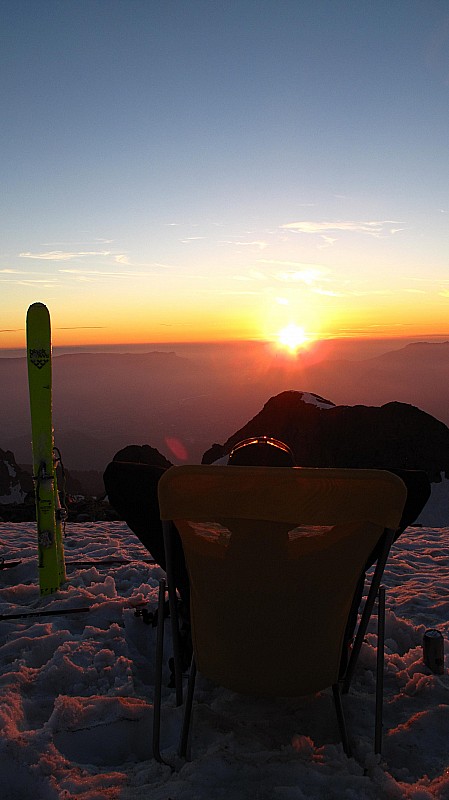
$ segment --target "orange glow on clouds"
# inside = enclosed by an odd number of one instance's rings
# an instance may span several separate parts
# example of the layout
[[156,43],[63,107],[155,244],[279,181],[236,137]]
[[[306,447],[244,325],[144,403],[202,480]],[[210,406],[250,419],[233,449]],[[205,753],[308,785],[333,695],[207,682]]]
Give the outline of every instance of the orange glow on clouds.
[[[286,297],[269,292],[261,293],[253,292],[231,295],[216,288],[216,292],[205,295],[190,293],[185,285],[176,297],[157,290],[151,296],[143,292],[139,294],[126,285],[110,299],[106,294],[100,303],[96,293],[89,289],[89,293],[82,297],[73,293],[62,298],[30,294],[29,302],[44,301],[50,309],[54,346],[86,346],[123,344],[158,343],[255,341],[272,343],[287,356],[310,349],[316,341],[332,338],[368,338],[448,335],[448,315],[449,301],[445,291],[429,297],[423,294],[391,292],[372,296],[356,295],[328,296],[304,290],[292,292]],[[5,313],[0,334],[0,349],[25,347],[25,320],[27,305],[26,299]]]

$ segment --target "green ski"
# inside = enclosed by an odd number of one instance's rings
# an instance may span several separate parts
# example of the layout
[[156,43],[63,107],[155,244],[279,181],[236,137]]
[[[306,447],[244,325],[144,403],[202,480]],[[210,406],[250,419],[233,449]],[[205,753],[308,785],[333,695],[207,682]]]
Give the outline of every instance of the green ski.
[[32,436],[33,464],[35,486],[38,551],[39,582],[41,595],[46,595],[58,590],[62,583],[66,580],[63,541],[62,519],[63,515],[59,500],[54,453],[54,442],[52,420],[52,377],[50,316],[47,307],[41,303],[34,303],[29,307],[27,315],[27,354]]

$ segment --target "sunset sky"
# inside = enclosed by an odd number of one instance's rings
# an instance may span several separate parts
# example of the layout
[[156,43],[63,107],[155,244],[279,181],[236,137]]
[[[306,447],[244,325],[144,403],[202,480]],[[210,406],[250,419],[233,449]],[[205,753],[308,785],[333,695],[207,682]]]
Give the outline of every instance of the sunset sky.
[[449,6],[446,0],[307,0],[3,0],[0,11],[1,45],[0,349],[23,346],[26,308],[34,301],[46,302],[51,310],[55,344],[268,338],[289,324],[301,325],[309,336],[401,336],[449,334]]

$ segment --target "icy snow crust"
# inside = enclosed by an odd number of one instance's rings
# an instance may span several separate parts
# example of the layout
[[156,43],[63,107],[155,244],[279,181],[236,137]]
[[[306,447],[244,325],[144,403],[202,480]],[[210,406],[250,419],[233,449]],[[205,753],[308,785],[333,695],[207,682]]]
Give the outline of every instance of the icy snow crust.
[[[422,636],[426,628],[438,627],[447,639],[449,612],[449,529],[409,528],[394,548],[386,573],[387,599],[386,658],[383,761],[372,755],[374,713],[375,619],[370,627],[350,694],[344,700],[355,758],[348,759],[341,749],[330,692],[324,692],[313,698],[268,700],[243,697],[199,679],[196,696],[192,761],[173,770],[150,759],[151,739],[155,630],[133,614],[141,602],[155,606],[160,568],[140,562],[112,568],[70,568],[67,587],[49,598],[38,597],[34,524],[0,524],[0,555],[24,559],[20,566],[0,572],[0,614],[33,609],[91,607],[89,613],[0,622],[0,758],[1,796],[7,800],[135,800],[211,800],[271,800],[408,798],[420,800],[449,799],[448,702],[449,676],[434,676],[422,663]],[[66,559],[149,558],[125,523],[69,524],[66,539]],[[174,763],[181,713],[175,706],[173,690],[164,689],[162,749]]]

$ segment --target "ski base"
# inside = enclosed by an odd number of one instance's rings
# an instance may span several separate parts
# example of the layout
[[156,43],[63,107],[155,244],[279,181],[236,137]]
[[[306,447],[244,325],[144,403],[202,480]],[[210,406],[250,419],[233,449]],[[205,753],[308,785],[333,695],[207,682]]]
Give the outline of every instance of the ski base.
[[33,303],[28,310],[26,323],[27,335],[27,355],[32,437],[33,465],[36,500],[38,563],[40,594],[47,595],[57,591],[66,579],[61,516],[56,476],[52,420],[52,376],[50,316],[47,307],[41,303]]

